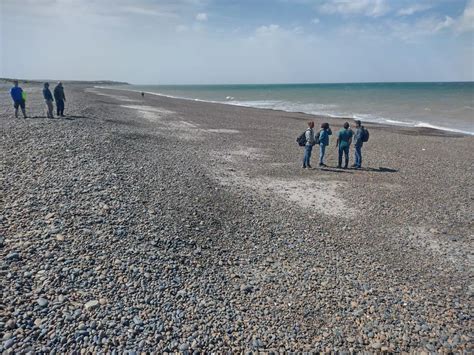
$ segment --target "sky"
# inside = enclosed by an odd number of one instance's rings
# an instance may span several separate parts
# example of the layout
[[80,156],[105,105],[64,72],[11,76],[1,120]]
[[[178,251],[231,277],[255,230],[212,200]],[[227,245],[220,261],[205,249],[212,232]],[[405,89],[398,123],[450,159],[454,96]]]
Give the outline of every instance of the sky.
[[302,83],[434,81],[474,81],[474,0],[20,0],[0,0],[0,77],[35,79],[115,80],[141,84]]

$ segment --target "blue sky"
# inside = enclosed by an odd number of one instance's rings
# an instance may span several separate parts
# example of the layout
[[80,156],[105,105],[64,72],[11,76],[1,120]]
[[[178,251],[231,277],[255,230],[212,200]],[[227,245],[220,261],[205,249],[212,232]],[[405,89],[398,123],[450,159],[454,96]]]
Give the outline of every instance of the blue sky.
[[0,0],[1,31],[0,76],[7,77],[92,80],[97,79],[123,80],[134,83],[165,84],[182,84],[318,82],[417,81],[449,81],[474,80],[474,0],[176,0]]

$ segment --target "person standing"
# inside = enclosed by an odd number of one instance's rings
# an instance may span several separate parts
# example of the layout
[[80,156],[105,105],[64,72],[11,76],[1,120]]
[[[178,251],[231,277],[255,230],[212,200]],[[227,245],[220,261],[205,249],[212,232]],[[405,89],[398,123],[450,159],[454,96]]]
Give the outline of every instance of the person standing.
[[12,99],[14,104],[15,113],[15,117],[18,118],[18,110],[20,107],[24,118],[26,119],[27,118],[26,111],[26,102],[24,93],[17,80],[14,81],[14,86],[11,88],[10,93]]
[[47,108],[47,117],[50,118],[54,118],[53,113],[53,100],[54,102],[53,96],[49,88],[49,84],[47,81],[45,84],[44,82],[43,95]]
[[339,131],[338,136],[336,143],[338,150],[338,168],[342,168],[342,157],[344,153],[345,158],[345,162],[344,169],[347,169],[349,161],[349,148],[351,144],[353,135],[353,131],[349,128],[349,124],[347,121],[344,125],[344,128]]
[[56,102],[57,114],[59,116],[64,117],[64,110],[66,98],[65,99],[64,89],[62,83],[63,82],[58,82],[57,86],[55,87],[53,92],[54,94],[54,98]]
[[313,168],[310,164],[311,155],[313,147],[315,144],[314,126],[314,122],[310,121],[309,123],[308,121],[308,128],[305,132],[305,136],[306,140],[303,164],[302,168]]
[[365,130],[363,126],[361,125],[361,121],[359,120],[355,120],[356,126],[356,131],[354,135],[354,141],[355,153],[354,158],[355,160],[354,165],[351,166],[354,168],[359,169],[361,168],[362,160],[362,155],[361,151],[363,144],[365,134]]
[[324,160],[325,152],[326,148],[329,144],[329,136],[333,134],[330,128],[328,123],[324,123],[321,125],[321,129],[319,133],[319,139],[320,155],[319,166],[321,167],[325,167]]

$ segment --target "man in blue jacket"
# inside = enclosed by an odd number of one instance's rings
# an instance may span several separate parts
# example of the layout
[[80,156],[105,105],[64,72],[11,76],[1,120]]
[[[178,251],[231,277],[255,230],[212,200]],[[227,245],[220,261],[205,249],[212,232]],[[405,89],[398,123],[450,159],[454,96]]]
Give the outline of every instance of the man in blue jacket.
[[18,86],[18,81],[14,80],[14,87],[11,88],[10,93],[11,96],[14,104],[15,113],[15,117],[18,118],[18,109],[21,108],[24,118],[27,118],[25,107],[26,106],[24,97],[24,93],[21,87]]
[[53,100],[54,102],[53,96],[49,88],[49,84],[47,81],[45,84],[44,82],[43,95],[47,108],[47,117],[50,118],[54,118],[53,113]]

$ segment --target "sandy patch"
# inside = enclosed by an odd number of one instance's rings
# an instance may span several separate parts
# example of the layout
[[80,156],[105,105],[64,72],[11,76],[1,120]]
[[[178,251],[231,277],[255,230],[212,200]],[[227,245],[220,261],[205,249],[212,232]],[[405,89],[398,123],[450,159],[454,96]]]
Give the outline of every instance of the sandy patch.
[[126,96],[110,94],[98,91],[99,90],[91,89],[85,89],[85,92],[87,92],[95,94],[99,96],[102,96],[111,98],[119,101],[130,102],[141,102],[141,100],[137,99],[132,99]]
[[316,181],[312,179],[302,178],[290,179],[275,178],[266,176],[256,177],[251,177],[233,169],[217,168],[212,171],[215,178],[224,186],[233,186],[238,185],[251,190],[259,194],[268,199],[277,198],[281,201],[288,202],[288,201],[297,206],[308,209],[316,213],[343,218],[351,218],[355,215],[356,211],[349,207],[346,201],[341,197],[340,193],[346,189],[347,183],[336,181]]
[[268,155],[262,153],[261,149],[250,147],[246,147],[248,148],[244,148],[236,150],[223,152],[215,152],[211,153],[214,159],[224,161],[230,163],[239,163],[247,161],[255,161],[262,160],[268,157]]
[[169,130],[171,135],[184,140],[198,140],[202,139],[202,130],[200,130],[198,125],[187,121],[182,120],[172,111],[157,107],[136,105],[121,105],[121,107],[132,109],[136,110],[144,119],[150,122],[156,123],[160,130]]
[[430,251],[434,255],[444,258],[455,264],[456,267],[465,268],[470,270],[474,270],[474,254],[472,249],[469,245],[469,237],[467,241],[457,236],[452,236],[445,234],[438,234],[435,228],[421,227],[408,227],[408,239],[418,248]]
[[207,129],[204,131],[211,133],[218,133],[231,134],[235,134],[240,133],[240,131],[231,129]]

